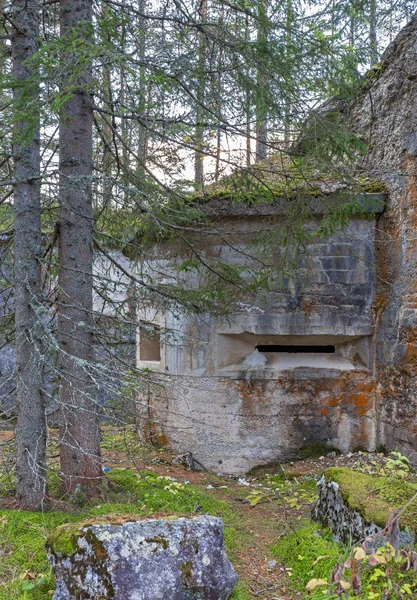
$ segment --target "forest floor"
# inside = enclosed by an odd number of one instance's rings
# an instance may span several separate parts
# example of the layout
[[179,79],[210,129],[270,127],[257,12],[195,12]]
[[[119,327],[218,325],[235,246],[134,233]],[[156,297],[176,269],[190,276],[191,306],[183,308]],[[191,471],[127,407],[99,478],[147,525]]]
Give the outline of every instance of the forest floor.
[[[346,466],[364,472],[372,473],[379,470],[386,459],[380,454],[357,453],[337,456],[333,453],[260,469],[251,477],[237,479],[204,472],[192,472],[184,465],[172,463],[175,454],[140,446],[132,428],[103,427],[103,465],[109,469],[106,475],[113,485],[105,490],[101,501],[88,504],[60,497],[58,481],[57,432],[50,431],[49,458],[51,469],[50,489],[54,497],[54,511],[44,515],[15,510],[13,498],[14,482],[11,466],[13,459],[13,432],[0,432],[0,600],[38,600],[50,598],[53,591],[53,579],[45,559],[45,539],[54,527],[67,521],[76,521],[87,516],[127,513],[149,516],[156,513],[185,514],[216,513],[224,519],[227,550],[240,579],[232,598],[236,600],[255,598],[262,600],[293,600],[305,597],[305,579],[321,576],[315,572],[317,560],[338,557],[338,548],[321,538],[320,525],[310,523],[311,506],[316,497],[316,484],[324,469],[331,466]],[[284,540],[302,526],[309,531],[310,538],[294,550],[304,568],[294,575],[293,570],[281,557],[286,553],[280,547],[280,540]],[[315,538],[320,544],[319,548],[313,547]],[[299,572],[306,575],[302,581]]]

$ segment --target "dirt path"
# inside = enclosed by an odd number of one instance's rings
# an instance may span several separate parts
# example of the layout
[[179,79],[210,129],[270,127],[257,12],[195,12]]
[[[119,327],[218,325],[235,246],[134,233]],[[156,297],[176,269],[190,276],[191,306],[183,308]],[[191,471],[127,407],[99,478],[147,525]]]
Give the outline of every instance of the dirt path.
[[[300,598],[302,594],[290,590],[288,586],[288,578],[285,566],[279,563],[270,550],[271,545],[288,532],[299,518],[308,518],[311,504],[305,503],[298,508],[291,508],[284,504],[266,500],[252,508],[245,499],[254,488],[239,484],[237,480],[208,473],[191,472],[182,466],[171,464],[172,455],[159,455],[158,458],[149,458],[144,460],[137,456],[134,461],[140,470],[150,470],[164,476],[170,476],[181,482],[188,481],[193,485],[227,503],[234,515],[233,527],[239,534],[239,549],[235,550],[233,560],[235,569],[250,589],[251,597],[263,600],[293,600]],[[105,458],[109,467],[115,466],[120,467],[120,455],[116,453],[107,453]]]

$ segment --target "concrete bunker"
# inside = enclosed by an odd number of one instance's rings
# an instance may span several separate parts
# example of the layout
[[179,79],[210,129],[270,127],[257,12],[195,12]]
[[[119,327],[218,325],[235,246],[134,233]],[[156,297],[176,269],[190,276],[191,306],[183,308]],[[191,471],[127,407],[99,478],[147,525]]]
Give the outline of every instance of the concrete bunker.
[[[304,445],[323,444],[345,451],[357,448],[374,449],[376,444],[373,315],[375,284],[375,218],[383,209],[383,196],[369,193],[365,199],[372,207],[367,214],[353,216],[346,227],[329,237],[313,239],[298,259],[297,266],[282,284],[254,297],[239,296],[227,318],[209,315],[195,316],[154,306],[141,306],[139,316],[137,366],[153,370],[154,376],[139,398],[138,408],[142,431],[154,441],[161,441],[180,452],[191,452],[207,469],[232,474],[242,473],[257,465],[292,458]],[[271,218],[279,228],[286,204],[279,199],[269,204],[238,204],[215,199],[205,202],[204,208],[213,226],[192,242],[207,259],[218,258],[231,265],[246,265],[255,259],[248,251],[259,232],[271,226]],[[199,274],[188,271],[181,276],[176,266],[187,257],[186,249],[174,250],[166,243],[157,243],[140,265],[141,276],[164,272],[163,277],[183,277],[187,286],[199,286]],[[153,337],[154,345],[158,339],[158,360],[150,359],[150,342],[144,329],[161,332]],[[319,217],[320,203],[312,197],[306,200],[314,209],[311,222],[305,226],[313,228]],[[365,201],[353,195],[341,197],[335,192],[326,202]],[[279,264],[280,256],[278,251],[274,258]]]
[[[381,447],[400,450],[417,465],[417,184],[417,85],[417,13],[384,52],[379,65],[365,77],[363,87],[352,101],[336,103],[340,118],[367,145],[367,155],[359,156],[355,166],[356,173],[373,177],[386,186],[386,211],[374,207],[375,219],[366,219],[353,214],[344,230],[306,247],[297,269],[289,276],[285,291],[275,289],[264,299],[237,298],[238,311],[225,321],[211,317],[199,320],[168,312],[161,313],[162,327],[180,331],[177,339],[161,347],[161,362],[156,377],[161,379],[150,391],[149,414],[157,430],[164,430],[167,443],[179,450],[190,450],[208,469],[239,474],[257,464],[290,458],[301,446],[326,442],[343,450]],[[287,200],[277,196],[273,202],[250,205],[219,197],[206,201],[206,209],[215,224],[214,231],[200,240],[207,256],[219,256],[235,265],[244,263],[243,254],[236,251],[281,212]],[[334,346],[336,352],[276,353],[259,352],[259,346]],[[155,247],[147,263],[175,264],[172,250],[162,245]],[[340,184],[333,182],[323,190],[329,201],[338,205],[332,191]],[[317,195],[311,199],[312,221],[320,212],[320,201]]]

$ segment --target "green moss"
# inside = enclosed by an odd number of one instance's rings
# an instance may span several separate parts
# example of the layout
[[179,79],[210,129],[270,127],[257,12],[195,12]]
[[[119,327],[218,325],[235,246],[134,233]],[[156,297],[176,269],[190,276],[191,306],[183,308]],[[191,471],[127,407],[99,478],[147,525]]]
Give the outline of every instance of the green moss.
[[163,536],[156,536],[153,538],[145,538],[146,543],[154,543],[158,545],[159,544],[163,549],[167,549],[169,546],[169,541]]
[[139,474],[132,471],[115,469],[109,473],[109,480],[117,485],[113,498],[138,506],[144,515],[159,512],[164,512],[180,514],[187,514],[199,512],[221,516],[227,520],[231,514],[230,509],[226,503],[211,496],[190,485],[185,485],[165,477],[161,477],[154,473]]
[[82,532],[82,526],[76,522],[71,524],[64,524],[55,529],[48,537],[46,541],[46,545],[51,548],[54,553],[64,556],[71,556],[77,551],[78,545],[78,539]]
[[299,454],[299,458],[302,459],[314,458],[327,455],[330,452],[334,451],[338,455],[340,454],[340,450],[337,449],[330,445],[324,443],[320,444],[314,444],[305,446],[300,449]]
[[289,568],[294,587],[298,589],[304,589],[306,583],[313,578],[328,579],[332,569],[339,557],[345,550],[342,545],[334,543],[328,530],[321,531],[317,524],[306,521],[296,530],[290,533],[271,546],[274,555]]
[[[114,469],[109,474],[109,479],[114,485],[108,490],[106,502],[74,513],[52,512],[44,514],[21,511],[0,511],[0,600],[44,600],[50,597],[49,590],[54,588],[54,580],[46,556],[46,543],[52,545],[55,550],[70,556],[75,550],[80,529],[87,524],[94,522],[119,522],[123,519],[128,520],[139,516],[146,517],[158,512],[181,515],[207,513],[220,516],[229,522],[233,522],[233,515],[227,504],[191,486],[178,483],[153,473],[142,474],[132,471]],[[35,578],[26,579],[21,576],[26,572],[34,573]]]
[[387,192],[387,188],[384,182],[380,181],[365,179],[361,184],[361,190],[363,193],[378,194],[382,194]]
[[193,568],[192,561],[184,561],[180,566],[180,568],[185,587],[192,587],[195,583]]
[[[64,523],[80,520],[80,515],[61,512],[53,512],[45,514],[14,510],[0,511],[0,600],[43,600],[50,597],[49,590],[54,589],[54,580],[46,556],[45,544],[46,540],[53,530]],[[25,573],[31,573],[25,577]]]
[[363,93],[373,86],[383,73],[387,66],[380,62],[375,64],[367,71],[366,71],[361,80],[361,92]]
[[239,580],[231,596],[230,595],[230,600],[251,600],[253,597],[245,583],[240,580]]
[[[353,509],[357,510],[368,522],[372,522],[381,527],[385,526],[389,515],[392,511],[405,505],[417,492],[417,485],[389,477],[379,477],[353,471],[347,468],[334,468],[326,469],[324,473],[326,481],[333,481],[339,484],[343,497]],[[415,500],[402,515],[400,520],[402,528],[407,527],[417,532],[417,500]]]

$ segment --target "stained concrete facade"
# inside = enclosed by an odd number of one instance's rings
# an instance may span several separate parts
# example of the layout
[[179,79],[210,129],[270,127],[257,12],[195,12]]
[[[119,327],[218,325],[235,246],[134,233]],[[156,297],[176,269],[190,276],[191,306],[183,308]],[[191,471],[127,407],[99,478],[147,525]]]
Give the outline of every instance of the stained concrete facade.
[[[375,294],[375,218],[352,218],[346,229],[326,239],[316,238],[305,248],[292,272],[283,283],[256,298],[248,297],[236,299],[232,312],[224,318],[207,315],[196,317],[143,305],[138,315],[144,326],[139,328],[137,365],[159,374],[141,395],[138,404],[143,430],[154,441],[163,443],[181,452],[189,451],[209,470],[235,474],[245,472],[257,465],[292,457],[304,446],[321,443],[346,451],[358,448],[373,450],[376,444],[374,357],[372,340],[374,321],[373,310]],[[206,261],[217,259],[232,265],[256,265],[252,243],[255,236],[268,228],[279,228],[283,207],[278,201],[262,208],[231,205],[227,214],[227,204],[214,200],[203,207],[211,220],[212,228],[205,232],[199,243],[200,258]],[[142,265],[141,275],[167,281],[187,254],[160,244]],[[382,209],[382,196],[368,197],[376,213]],[[187,285],[198,285],[198,276],[186,273]],[[159,347],[159,355],[146,354],[152,341]],[[312,229],[317,227],[318,214],[305,227]],[[279,264],[281,255],[278,251],[273,259]],[[340,198],[335,194],[329,201],[339,202]]]
[[[317,240],[305,249],[284,285],[259,298],[237,298],[231,315],[226,320],[208,316],[197,318],[144,305],[138,318],[161,327],[157,332],[160,355],[158,361],[148,361],[140,353],[140,334],[138,341],[138,367],[148,367],[157,374],[137,404],[146,436],[182,452],[189,451],[209,470],[238,474],[256,465],[292,458],[302,447],[323,442],[343,450],[386,448],[399,450],[417,464],[417,109],[417,15],[386,50],[379,65],[357,99],[345,108],[344,118],[367,145],[367,155],[358,160],[357,168],[386,184],[385,210],[375,210],[375,219],[353,217],[344,230],[324,240]],[[213,231],[200,236],[199,245],[202,257],[218,258],[232,265],[254,264],[247,251],[253,237],[273,223],[279,228],[279,216],[285,201],[279,198],[272,204],[249,207],[216,199],[205,207],[214,224]],[[161,244],[141,267],[146,274],[172,273],[164,278],[167,283],[180,275],[172,268],[187,256]],[[321,211],[318,205],[306,227],[314,228]],[[296,344],[306,349],[299,353],[281,351]],[[311,352],[311,346],[320,346],[324,352]],[[177,333],[164,339],[164,330]],[[191,286],[199,283],[187,274]],[[146,338],[150,325],[141,331]],[[270,257],[279,263],[280,255]]]

